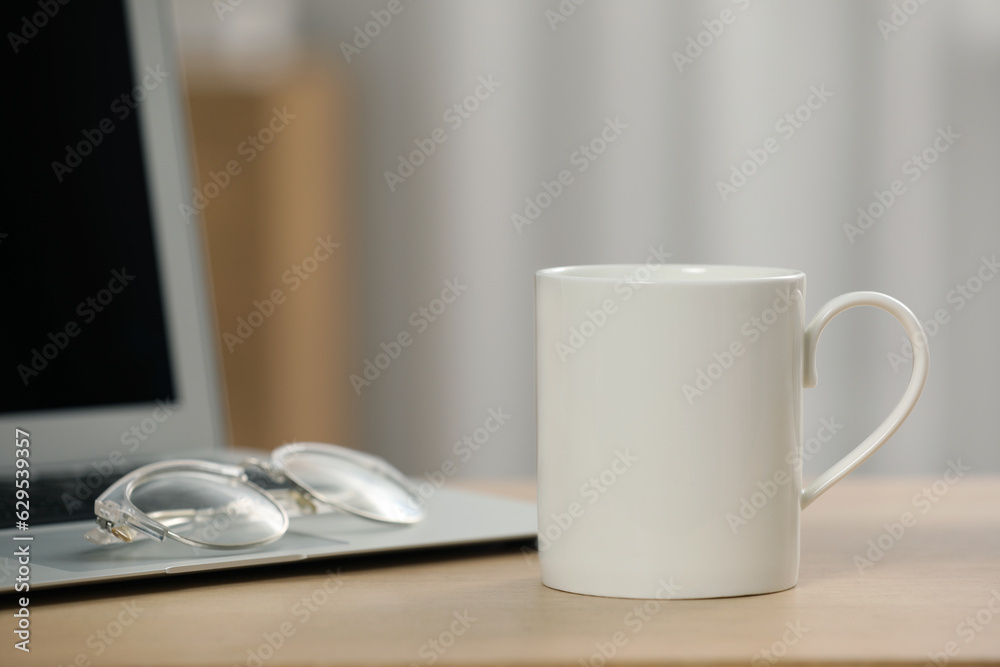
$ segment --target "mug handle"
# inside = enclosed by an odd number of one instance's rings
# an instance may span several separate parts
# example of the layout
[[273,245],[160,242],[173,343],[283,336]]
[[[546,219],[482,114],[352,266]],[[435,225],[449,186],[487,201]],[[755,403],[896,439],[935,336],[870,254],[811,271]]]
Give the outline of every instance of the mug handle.
[[803,387],[808,388],[815,387],[817,380],[815,361],[816,345],[823,329],[837,314],[857,306],[873,306],[889,312],[904,326],[913,350],[913,365],[909,382],[900,401],[880,425],[857,447],[821,475],[801,493],[801,505],[803,509],[868,458],[892,436],[911,412],[921,393],[928,374],[929,354],[926,336],[919,321],[910,309],[899,301],[882,293],[867,291],[846,293],[833,299],[822,307],[805,331]]

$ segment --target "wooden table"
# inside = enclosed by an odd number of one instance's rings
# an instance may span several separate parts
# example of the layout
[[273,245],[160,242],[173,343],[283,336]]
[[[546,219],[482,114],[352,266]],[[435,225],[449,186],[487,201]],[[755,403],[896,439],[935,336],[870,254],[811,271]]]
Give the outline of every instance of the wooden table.
[[[830,491],[803,514],[801,578],[797,587],[777,594],[717,600],[647,602],[579,596],[550,590],[540,585],[537,559],[514,544],[369,557],[35,593],[32,597],[32,653],[28,656],[12,649],[11,597],[4,597],[2,665],[318,665],[501,664],[604,665],[606,652],[619,664],[663,664],[669,662],[760,665],[808,663],[903,664],[954,663],[1000,663],[1000,477],[965,476],[952,485],[933,479],[849,479]],[[479,488],[531,498],[532,483],[479,484]],[[897,526],[906,511],[914,517],[901,535]]]

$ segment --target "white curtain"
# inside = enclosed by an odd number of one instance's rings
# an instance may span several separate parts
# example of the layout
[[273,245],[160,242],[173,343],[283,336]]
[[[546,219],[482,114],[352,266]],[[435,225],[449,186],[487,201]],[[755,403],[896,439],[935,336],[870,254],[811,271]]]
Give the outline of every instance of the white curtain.
[[[861,289],[884,291],[907,303],[923,320],[947,320],[931,333],[931,378],[913,415],[890,443],[863,467],[864,472],[942,474],[950,460],[999,473],[1000,278],[991,263],[1000,251],[1000,3],[983,1],[807,2],[798,1],[630,2],[553,0],[330,3],[310,0],[301,3],[301,31],[308,43],[349,74],[358,91],[362,160],[357,166],[364,214],[364,355],[371,361],[404,331],[413,339],[363,392],[367,445],[413,474],[529,475],[534,472],[533,272],[542,267],[582,263],[638,262],[660,247],[676,262],[756,264],[805,270],[809,316],[836,294]],[[819,352],[819,387],[806,392],[804,432],[810,438],[825,418],[843,426],[805,466],[815,474],[854,446],[877,425],[902,393],[911,366],[889,356],[901,352],[902,329],[888,316],[872,309],[856,309],[838,318],[824,333]],[[465,287],[451,303],[437,302],[450,279]],[[529,224],[514,224],[511,214],[535,214],[524,198],[536,200],[540,214]],[[601,155],[580,151],[613,125]],[[491,409],[509,415],[495,432],[485,431]],[[560,189],[553,185],[565,169],[573,178]],[[419,314],[421,307],[440,311],[433,322]],[[872,216],[858,223],[860,207]]]

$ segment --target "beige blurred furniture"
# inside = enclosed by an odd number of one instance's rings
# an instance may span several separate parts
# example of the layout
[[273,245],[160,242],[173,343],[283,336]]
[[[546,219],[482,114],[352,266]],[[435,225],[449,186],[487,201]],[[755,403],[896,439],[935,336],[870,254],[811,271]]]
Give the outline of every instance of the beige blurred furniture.
[[[517,665],[601,665],[602,653],[616,652],[611,664],[628,665],[926,665],[934,660],[966,664],[1000,664],[1000,477],[966,477],[936,494],[933,479],[893,478],[854,478],[837,485],[803,513],[801,574],[797,588],[769,595],[713,600],[648,602],[574,595],[547,589],[540,584],[537,556],[514,545],[364,557],[183,577],[50,592],[32,597],[32,655],[13,664],[69,665],[80,656],[101,665],[223,666],[420,665]],[[862,575],[854,556],[864,557],[905,511],[917,519]],[[97,659],[87,640],[117,620],[125,605],[141,611]],[[533,498],[533,482],[478,484],[480,489]],[[936,499],[925,514],[913,500],[927,488]],[[5,627],[11,625],[11,601],[4,601]]]
[[[351,194],[352,126],[348,88],[340,72],[304,61],[270,68],[212,66],[189,57],[185,67],[198,185],[195,201],[201,210],[213,281],[220,353],[228,400],[232,443],[238,446],[267,449],[292,440],[318,440],[358,447],[360,403],[347,378],[358,357],[357,263],[359,252]],[[276,289],[284,301],[274,303]],[[330,242],[341,246],[330,252]]]

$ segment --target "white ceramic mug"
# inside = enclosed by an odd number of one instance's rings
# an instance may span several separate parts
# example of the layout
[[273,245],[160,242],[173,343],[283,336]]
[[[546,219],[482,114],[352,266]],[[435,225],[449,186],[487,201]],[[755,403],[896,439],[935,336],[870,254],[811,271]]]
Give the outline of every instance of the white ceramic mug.
[[[539,546],[542,582],[553,589],[585,594],[632,598],[704,598],[777,592],[794,586],[798,576],[800,511],[867,458],[892,435],[915,406],[929,370],[927,341],[917,317],[899,301],[878,292],[853,292],[825,303],[808,327],[804,326],[805,275],[799,271],[756,267],[641,264],[564,267],[536,273],[536,331]],[[815,350],[821,331],[836,314],[861,304],[885,309],[901,322],[913,347],[912,377],[899,404],[866,440],[803,491],[801,483],[802,439],[802,388],[816,385]]]

